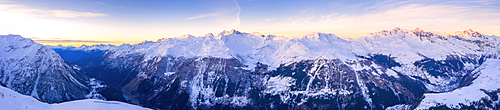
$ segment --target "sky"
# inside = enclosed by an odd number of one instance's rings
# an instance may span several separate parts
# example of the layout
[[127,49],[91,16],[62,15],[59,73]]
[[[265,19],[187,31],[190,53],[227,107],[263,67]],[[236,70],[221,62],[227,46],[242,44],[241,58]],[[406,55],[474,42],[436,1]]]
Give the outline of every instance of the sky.
[[246,33],[258,32],[265,35],[275,35],[289,37],[303,36],[314,32],[331,33],[343,38],[356,38],[368,36],[374,32],[393,29],[397,27],[405,29],[414,29],[419,28],[426,31],[449,33],[471,29],[487,35],[500,35],[500,0],[436,0],[432,1],[412,0],[0,0],[0,35],[15,34],[32,39],[42,44],[51,45],[78,46],[82,45],[107,44],[119,45],[124,43],[135,44],[145,41],[155,41],[159,39],[176,37],[188,34],[196,36],[203,36],[209,33],[216,35],[222,31],[234,29]]

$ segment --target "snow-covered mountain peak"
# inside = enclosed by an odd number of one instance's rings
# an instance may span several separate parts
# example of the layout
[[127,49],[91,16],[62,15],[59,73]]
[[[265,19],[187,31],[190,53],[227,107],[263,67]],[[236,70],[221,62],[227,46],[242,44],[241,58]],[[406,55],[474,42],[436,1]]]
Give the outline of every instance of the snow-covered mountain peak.
[[[323,58],[355,59],[357,55],[381,54],[388,55],[392,55],[402,61],[399,63],[411,64],[416,60],[420,60],[424,58],[446,59],[448,54],[459,54],[463,55],[473,53],[478,53],[481,48],[472,43],[467,39],[463,39],[448,37],[419,29],[409,30],[398,28],[376,32],[373,36],[360,38],[356,40],[347,40],[340,38],[333,34],[328,34],[315,32],[298,38],[290,38],[281,36],[267,35],[263,35],[259,33],[246,33],[233,30],[223,31],[217,37],[210,33],[204,36],[198,36],[186,35],[174,38],[165,38],[161,39],[156,42],[146,42],[126,47],[122,47],[111,56],[125,56],[131,54],[136,54],[145,55],[143,61],[147,61],[156,57],[163,57],[167,56],[191,58],[192,57],[205,57],[236,58],[245,61],[247,64],[252,65],[258,62],[270,65],[272,67],[285,63],[294,61]],[[463,33],[473,33],[473,31],[467,31]]]
[[[358,54],[363,54],[367,53],[376,54],[390,54],[395,55],[398,59],[433,58],[437,60],[443,60],[447,58],[450,54],[460,55],[475,54],[481,54],[482,51],[487,50],[493,45],[497,45],[496,41],[497,37],[490,37],[486,38],[480,37],[450,36],[445,36],[441,34],[437,34],[433,32],[427,32],[420,29],[411,30],[407,30],[399,28],[396,28],[390,31],[386,30],[374,33],[374,35],[370,37],[363,37],[358,39],[354,41],[353,47],[353,51]],[[469,35],[475,36],[479,35],[476,31],[467,30],[463,32]],[[405,63],[410,63],[414,61],[401,60]]]
[[10,34],[8,35],[0,35],[0,39],[3,39],[0,42],[2,42],[2,44],[11,44],[15,43],[30,44],[38,44],[32,40],[28,38],[25,38],[19,35],[16,35]]
[[26,55],[33,55],[38,51],[32,49],[38,49],[42,47],[43,45],[37,43],[30,39],[24,38],[22,36],[18,35],[0,35],[0,48],[2,49],[0,53],[0,59],[4,59],[19,58],[23,57]]
[[256,32],[252,32],[254,33],[250,33],[255,36],[260,36],[265,37],[265,35],[260,34],[262,33]]
[[458,31],[451,35],[447,35],[450,36],[454,36],[469,37],[478,37],[482,36],[482,34],[478,32],[471,29],[467,29],[469,30],[459,31]]
[[[284,103],[297,104],[308,104],[303,102],[287,101],[290,96],[281,94],[288,91],[293,98],[300,94],[309,95],[306,99],[313,94],[340,94],[345,95],[354,93],[364,97],[367,103],[372,108],[385,101],[386,97],[399,97],[395,99],[386,99],[400,103],[407,103],[419,98],[424,91],[441,92],[451,91],[461,87],[472,80],[469,73],[481,65],[485,58],[497,58],[499,51],[500,39],[492,36],[473,37],[449,36],[425,31],[421,29],[407,30],[399,28],[382,31],[370,37],[365,37],[354,40],[341,39],[333,34],[313,33],[300,37],[287,37],[239,32],[235,30],[225,31],[216,37],[211,34],[203,36],[195,36],[187,35],[182,37],[161,39],[156,42],[147,42],[105,52],[103,56],[104,61],[98,63],[111,69],[131,71],[127,76],[137,76],[124,90],[131,89],[127,93],[136,92],[136,79],[145,79],[142,84],[160,85],[161,86],[153,91],[164,91],[165,84],[181,85],[182,89],[187,87],[189,101],[192,107],[211,106],[216,103],[230,103],[237,99],[245,105],[253,96],[236,96],[216,95],[218,90],[229,90],[227,89],[213,89],[213,84],[223,84],[219,87],[228,87],[228,81],[235,81],[262,82],[264,91],[258,90],[257,92],[278,95]],[[255,72],[251,75],[262,75],[263,80],[243,77],[239,75],[250,75],[247,72]],[[153,92],[148,97],[161,97],[162,92]],[[119,72],[104,72],[95,75],[98,76],[110,73],[120,75],[124,73]],[[397,103],[380,105],[380,109]],[[343,88],[359,86],[357,90]],[[475,31],[465,31],[464,34],[469,35]],[[173,88],[169,93],[180,93]],[[390,96],[385,93],[379,93],[388,89]],[[148,95],[150,87],[158,87],[146,85]],[[240,88],[250,88],[247,84]],[[154,104],[164,100],[156,101],[150,101]],[[407,99],[398,99],[402,95]],[[232,100],[231,102],[223,102],[227,99]],[[167,82],[174,79],[178,82]],[[347,81],[340,84],[336,81]],[[90,71],[95,68],[86,68]],[[101,79],[110,79],[106,76]],[[497,65],[495,62],[489,65]],[[334,82],[322,82],[330,80]],[[290,88],[299,87],[295,90]],[[380,89],[373,88],[384,87]]]
[[0,35],[0,59],[0,82],[4,84],[9,88],[23,94],[32,96],[40,100],[52,103],[59,102],[67,100],[80,99],[84,98],[84,94],[87,94],[88,90],[87,86],[81,83],[84,78],[80,77],[81,72],[77,71],[68,64],[51,48],[37,43],[30,39],[24,38],[18,35],[10,35],[2,36]]
[[423,30],[417,27],[415,30],[412,31],[416,32],[422,32]]
[[176,39],[187,38],[192,38],[196,37],[190,34],[185,34],[187,35],[183,35],[175,38],[178,38]]
[[209,33],[204,36],[205,37],[213,37],[215,36],[211,33]]
[[312,32],[314,33],[308,34],[302,37],[296,38],[294,39],[314,39],[328,41],[337,41],[335,40],[342,41],[346,41],[346,40],[339,37],[333,34],[329,34],[317,32]]
[[123,44],[119,46],[112,45],[108,44],[100,44],[96,45],[83,45],[79,47],[69,46],[60,46],[62,45],[54,46],[47,46],[53,49],[68,50],[73,50],[90,51],[96,50],[101,51],[105,51],[115,49],[122,48],[130,46],[130,44]]
[[408,33],[409,31],[405,29],[402,29],[398,27],[395,28],[391,30],[384,30],[377,32],[371,33],[371,35],[383,35],[387,36],[392,35],[404,33]]
[[441,35],[432,32],[428,32],[423,30],[419,28],[417,28],[413,30],[402,29],[402,28],[397,27],[391,30],[385,30],[377,32],[371,33],[372,36],[398,36],[403,38],[412,34],[418,35],[415,37],[423,37],[422,35],[424,35],[424,37],[428,37],[430,36],[437,35]]
[[413,30],[402,29],[398,27],[394,28],[396,29],[389,30],[385,30],[377,32],[371,33],[372,36],[378,36],[376,35],[383,36],[394,36],[394,35],[402,37],[404,37],[408,36],[404,34],[414,34],[418,36],[416,37],[425,37],[436,36],[438,35],[442,37],[447,37],[454,36],[466,38],[471,37],[480,37],[484,35],[480,33],[471,29],[469,29],[462,31],[458,31],[454,33],[450,34],[451,33],[432,32],[425,31],[419,28],[417,28]]
[[79,47],[76,48],[79,50],[108,50],[116,48],[118,46],[107,44],[108,45],[104,44],[100,44],[98,45],[94,45],[90,46],[86,45],[83,45]]
[[72,49],[77,47],[71,46],[64,46],[60,44],[55,46],[45,45],[48,46],[51,48],[56,49]]
[[219,36],[224,36],[232,34],[238,34],[242,33],[234,29],[230,30],[225,30],[218,35]]

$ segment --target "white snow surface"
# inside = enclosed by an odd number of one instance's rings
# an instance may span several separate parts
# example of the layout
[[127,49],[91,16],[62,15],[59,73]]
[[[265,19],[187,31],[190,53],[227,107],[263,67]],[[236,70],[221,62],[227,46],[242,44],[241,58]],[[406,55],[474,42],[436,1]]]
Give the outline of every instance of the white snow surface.
[[[237,58],[245,63],[252,70],[257,62],[269,65],[269,69],[273,69],[283,64],[304,60],[312,60],[320,58],[325,59],[356,59],[356,55],[366,56],[376,54],[392,55],[398,63],[404,65],[413,65],[414,62],[425,58],[431,58],[437,60],[445,60],[449,54],[460,55],[468,55],[472,54],[477,55],[485,53],[498,53],[500,50],[496,47],[500,46],[500,39],[495,36],[484,36],[472,30],[461,31],[451,35],[447,35],[425,32],[417,28],[416,30],[408,30],[396,28],[394,29],[373,33],[374,36],[364,37],[354,40],[347,40],[340,38],[333,34],[317,33],[317,32],[301,37],[292,38],[280,36],[268,35],[264,35],[257,33],[245,33],[234,30],[224,31],[215,37],[212,33],[202,36],[198,36],[186,35],[174,38],[166,38],[160,39],[156,42],[148,41],[135,45],[130,45],[126,44],[119,46],[105,45],[101,45],[74,47],[52,46],[52,48],[64,48],[76,50],[112,50],[113,52],[109,58],[118,58],[133,54],[145,55],[143,61],[151,60],[156,57],[172,56],[175,57],[184,57],[188,58],[197,57]],[[488,42],[495,42],[491,46],[496,48],[486,47],[481,47],[468,41],[476,40]],[[420,37],[415,34],[418,34],[429,37]],[[454,38],[454,36],[459,36],[462,40]]]
[[79,100],[67,102],[56,104],[49,104],[41,102],[30,96],[23,95],[7,88],[0,86],[0,109],[3,110],[148,110],[148,108],[144,108],[136,105],[133,105],[121,102],[113,101],[106,101],[93,99]]
[[453,91],[444,93],[425,93],[425,97],[417,108],[418,109],[426,109],[435,106],[439,103],[446,106],[451,107],[459,107],[459,104],[469,105],[472,101],[478,101],[482,98],[486,98],[489,96],[479,89],[485,89],[483,90],[491,91],[500,89],[500,59],[488,59],[478,68],[471,73],[476,73],[476,78],[471,85],[457,89]]
[[17,59],[22,58],[29,55],[35,55],[38,49],[42,48],[43,45],[37,43],[29,39],[26,39],[18,35],[0,35],[0,46],[2,50],[0,50],[5,52],[0,52],[0,61],[5,60],[3,61],[10,59]]
[[270,77],[266,84],[267,86],[265,91],[264,92],[269,94],[274,95],[287,92],[290,91],[290,86],[291,86],[296,83],[292,83],[296,80],[290,77]]
[[[367,56],[371,54],[380,54],[389,55],[396,58],[395,60],[403,65],[411,65],[416,61],[426,58],[432,58],[436,60],[445,60],[449,54],[460,55],[491,53],[499,52],[499,48],[481,47],[466,40],[478,40],[488,42],[493,42],[492,47],[499,46],[500,39],[495,36],[485,36],[477,37],[481,34],[471,30],[467,30],[453,35],[441,35],[423,31],[419,29],[413,30],[406,30],[397,28],[390,31],[375,32],[374,36],[360,38],[355,40],[347,40],[340,38],[333,34],[313,33],[302,37],[290,38],[281,36],[267,35],[262,35],[258,33],[245,33],[234,30],[221,32],[217,37],[210,33],[205,36],[198,36],[186,35],[174,38],[167,38],[161,39],[156,42],[149,41],[134,45],[124,45],[117,47],[110,58],[124,57],[131,54],[145,55],[143,61],[147,61],[159,56],[162,57],[170,55],[176,57],[208,57],[231,58],[236,58],[242,61],[252,69],[257,62],[269,65],[271,70],[283,64],[304,60],[312,60],[320,58],[325,59],[357,59],[356,55],[360,55]],[[430,37],[420,37],[415,34],[419,34]],[[462,40],[457,39],[452,36],[459,36]]]
[[[401,67],[397,66],[390,69],[409,76],[415,76],[430,80],[430,83],[426,83],[426,87],[431,91],[446,91],[454,89],[458,86],[450,83],[457,79],[435,77],[415,66],[414,63],[428,58],[438,61],[445,60],[451,57],[466,58],[472,57],[479,58],[483,55],[491,56],[497,58],[500,56],[500,37],[482,35],[477,32],[470,30],[456,33],[453,35],[445,35],[428,32],[425,32],[419,29],[413,30],[408,30],[397,28],[392,30],[387,30],[375,33],[369,37],[365,37],[354,40],[347,40],[340,38],[333,34],[313,33],[302,37],[290,38],[281,36],[267,35],[262,35],[258,33],[247,33],[239,32],[235,30],[225,31],[216,36],[209,34],[205,36],[197,36],[187,35],[175,38],[167,38],[161,39],[156,42],[145,42],[135,45],[125,46],[121,46],[108,52],[110,60],[135,56],[141,56],[142,62],[153,61],[161,61],[157,58],[168,56],[190,58],[205,57],[234,58],[239,60],[246,65],[249,70],[255,69],[255,67],[258,62],[269,66],[268,69],[273,70],[282,65],[286,65],[303,60],[330,59],[338,59],[344,62],[364,60],[356,56],[362,56],[369,57],[377,54],[386,55],[394,59]],[[467,72],[480,65],[469,65],[465,68]],[[388,71],[387,75],[397,77],[394,71]],[[465,72],[456,72],[450,74],[461,74]]]
[[[458,55],[481,54],[486,53],[478,50],[493,51],[498,52],[498,48],[484,47],[480,47],[473,43],[466,41],[471,40],[476,40],[488,42],[494,42],[497,44],[492,44],[493,47],[498,47],[500,39],[494,36],[483,36],[488,39],[482,39],[477,36],[473,37],[477,32],[471,30],[467,30],[458,34],[454,35],[441,35],[423,31],[418,29],[414,30],[407,30],[397,28],[391,31],[386,31],[378,32],[373,36],[360,38],[352,42],[351,46],[353,52],[359,55],[374,54],[378,54],[391,55],[391,57],[395,57],[398,63],[407,64],[411,64],[426,57],[431,58],[437,60],[444,60],[448,57],[446,56],[452,54]],[[460,40],[452,37],[457,36],[465,40]],[[427,37],[420,37],[415,34],[420,34],[423,36],[429,36]]]
[[169,55],[176,57],[185,57],[189,58],[194,57],[208,57],[231,58],[239,59],[249,66],[248,68],[253,69],[256,63],[259,62],[269,65],[271,69],[277,67],[281,64],[289,63],[295,61],[323,58],[328,59],[339,58],[337,59],[355,58],[354,54],[344,48],[349,44],[348,41],[344,40],[332,34],[315,33],[299,38],[288,38],[280,36],[266,35],[243,33],[233,30],[229,31],[225,31],[217,36],[210,34],[206,36],[195,36],[187,35],[175,38],[167,38],[158,40],[158,42],[146,42],[128,47],[123,47],[115,51],[109,58],[123,57],[132,54],[136,54],[145,55],[143,61],[147,61],[158,56],[163,57]]

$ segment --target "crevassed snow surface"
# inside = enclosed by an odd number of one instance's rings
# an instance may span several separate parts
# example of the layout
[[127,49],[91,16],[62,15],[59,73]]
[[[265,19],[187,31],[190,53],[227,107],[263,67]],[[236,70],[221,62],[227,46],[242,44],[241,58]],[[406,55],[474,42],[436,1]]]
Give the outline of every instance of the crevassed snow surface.
[[472,101],[478,101],[482,98],[488,97],[489,96],[479,89],[483,89],[489,91],[500,89],[500,59],[489,59],[479,67],[471,73],[475,73],[478,75],[471,85],[457,89],[453,91],[444,93],[425,93],[425,97],[417,108],[418,109],[426,109],[430,107],[436,106],[438,103],[450,107],[459,107],[459,104],[469,105]]
[[16,92],[7,88],[0,86],[0,109],[3,110],[148,110],[148,108],[144,108],[136,105],[133,105],[121,102],[113,101],[106,101],[93,99],[79,100],[67,102],[56,104],[49,104],[41,102],[30,96],[23,95]]

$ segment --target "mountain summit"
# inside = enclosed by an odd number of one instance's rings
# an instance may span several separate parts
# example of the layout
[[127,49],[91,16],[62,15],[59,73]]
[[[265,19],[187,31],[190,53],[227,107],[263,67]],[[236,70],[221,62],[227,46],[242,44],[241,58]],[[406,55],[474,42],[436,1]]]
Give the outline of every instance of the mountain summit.
[[55,51],[48,47],[37,43],[30,39],[24,38],[18,35],[2,35],[0,38],[0,61],[0,83],[5,86],[22,94],[32,96],[39,100],[51,103],[56,103],[71,100],[82,99],[90,92],[89,88],[85,83],[86,79],[82,71],[78,70],[78,67],[72,66],[64,61]]
[[[467,31],[459,35],[445,35],[428,32],[419,29],[413,30],[396,29],[378,32],[369,37],[365,37],[354,40],[345,40],[332,34],[315,33],[297,38],[278,37],[273,35],[262,35],[255,33],[246,33],[233,30],[223,32],[217,36],[210,35],[204,36],[187,36],[176,38],[161,39],[156,42],[145,42],[134,45],[123,45],[118,47],[92,46],[80,49],[76,48],[66,49],[62,48],[54,49],[61,56],[75,67],[79,67],[90,76],[103,81],[112,88],[116,88],[118,93],[123,93],[127,101],[149,107],[161,109],[416,109],[430,109],[438,107],[460,109],[495,109],[499,104],[494,95],[500,93],[496,90],[500,87],[483,82],[496,81],[496,76],[491,79],[484,79],[490,76],[495,76],[494,71],[500,52],[500,37],[483,35],[473,31]],[[456,96],[468,91],[476,97],[453,102],[442,102],[449,99],[440,96]],[[77,57],[71,57],[76,52],[84,55]],[[11,49],[22,47],[15,46]],[[487,85],[493,87],[481,87]],[[5,48],[10,49],[6,44]]]

